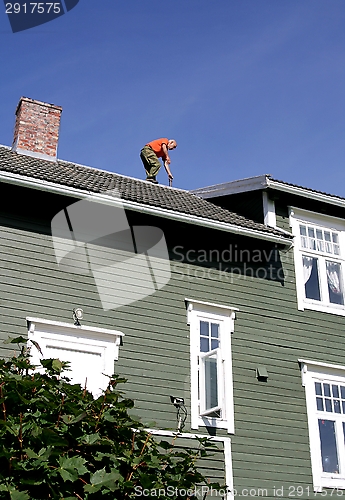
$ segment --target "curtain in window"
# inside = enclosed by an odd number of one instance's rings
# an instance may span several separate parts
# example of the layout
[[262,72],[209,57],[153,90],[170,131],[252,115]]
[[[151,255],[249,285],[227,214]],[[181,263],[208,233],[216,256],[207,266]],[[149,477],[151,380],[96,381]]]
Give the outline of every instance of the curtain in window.
[[327,261],[326,264],[327,277],[328,285],[332,292],[336,294],[341,294],[342,292],[340,284],[340,267],[338,263],[330,262]]
[[311,257],[303,256],[303,270],[304,280],[304,284],[307,283],[311,275],[313,264],[313,258]]

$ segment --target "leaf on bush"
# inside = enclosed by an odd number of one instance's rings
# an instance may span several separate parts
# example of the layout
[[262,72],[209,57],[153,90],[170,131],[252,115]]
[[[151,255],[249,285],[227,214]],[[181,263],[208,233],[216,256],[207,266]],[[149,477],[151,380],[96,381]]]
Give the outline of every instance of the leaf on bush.
[[17,336],[19,337],[9,338],[4,341],[5,344],[19,344],[21,343],[26,344],[28,339],[23,337],[24,336]]
[[83,412],[76,417],[69,421],[69,424],[74,424],[79,422],[84,419],[87,415],[87,413],[85,412]]
[[29,458],[39,459],[40,458],[39,455],[37,455],[34,451],[29,448],[24,450],[26,454],[28,457]]
[[98,441],[100,437],[99,433],[96,433],[92,434],[83,436],[82,441],[83,444],[91,445]]
[[73,456],[75,457],[60,457],[59,460],[60,467],[63,469],[70,470],[75,469],[78,473],[78,474],[82,475],[88,472],[88,470],[85,466],[86,461],[84,458],[77,456]]
[[52,371],[57,373],[61,373],[63,365],[63,364],[59,359],[55,359],[51,358],[52,359],[42,359],[41,362],[42,366],[49,371]]
[[8,491],[10,495],[10,499],[13,500],[30,500],[30,496],[25,492],[16,490],[14,486],[10,485],[9,487],[1,487],[1,491]]

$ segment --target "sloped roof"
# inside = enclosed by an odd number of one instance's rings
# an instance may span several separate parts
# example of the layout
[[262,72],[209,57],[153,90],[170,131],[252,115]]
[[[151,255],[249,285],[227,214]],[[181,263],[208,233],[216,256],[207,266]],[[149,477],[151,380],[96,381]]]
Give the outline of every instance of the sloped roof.
[[83,190],[88,193],[103,193],[115,189],[119,192],[122,199],[143,205],[196,217],[233,225],[266,234],[289,238],[288,234],[277,229],[268,227],[222,208],[198,196],[187,191],[160,185],[155,185],[145,181],[61,160],[51,161],[13,152],[10,148],[0,145],[0,173],[7,173],[24,178],[48,182],[65,187]]

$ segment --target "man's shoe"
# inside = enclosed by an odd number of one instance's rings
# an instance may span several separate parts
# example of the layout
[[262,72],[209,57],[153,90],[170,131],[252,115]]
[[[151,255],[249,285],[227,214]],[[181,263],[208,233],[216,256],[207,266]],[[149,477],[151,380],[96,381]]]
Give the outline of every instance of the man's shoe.
[[155,184],[158,184],[158,181],[156,179],[152,178],[146,178],[146,181],[148,181]]

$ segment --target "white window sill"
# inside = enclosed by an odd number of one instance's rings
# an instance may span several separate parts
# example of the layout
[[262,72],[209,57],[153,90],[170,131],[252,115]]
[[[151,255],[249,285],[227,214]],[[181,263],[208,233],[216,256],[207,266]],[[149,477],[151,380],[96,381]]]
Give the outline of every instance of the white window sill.
[[229,433],[234,434],[234,426],[233,422],[228,422],[230,421],[215,418],[199,417],[198,418],[198,427],[194,427],[196,428],[201,427],[209,427],[228,430],[226,431]]
[[345,489],[345,478],[344,476],[338,477],[334,475],[330,474],[329,476],[322,476],[320,479],[320,485],[314,487],[314,491],[317,492],[322,492],[324,488],[341,489]]
[[320,303],[318,302],[308,301],[304,300],[302,304],[297,308],[302,311],[303,311],[307,309],[336,315],[345,316],[345,307],[343,306],[338,306]]

